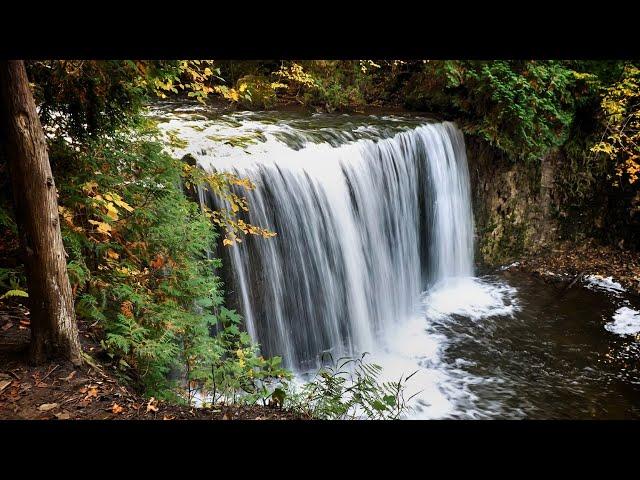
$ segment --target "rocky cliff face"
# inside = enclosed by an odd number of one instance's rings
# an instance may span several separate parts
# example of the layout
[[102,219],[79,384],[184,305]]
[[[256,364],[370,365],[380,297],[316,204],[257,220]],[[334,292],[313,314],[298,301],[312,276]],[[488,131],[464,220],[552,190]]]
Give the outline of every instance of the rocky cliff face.
[[538,164],[526,164],[522,162],[513,162],[495,149],[474,137],[467,137],[466,143],[473,199],[476,230],[476,257],[481,264],[493,266],[513,261],[526,253],[534,253],[548,246],[558,238],[559,227],[556,219],[558,210],[557,187],[554,181],[554,174],[560,154],[553,154],[544,159]]

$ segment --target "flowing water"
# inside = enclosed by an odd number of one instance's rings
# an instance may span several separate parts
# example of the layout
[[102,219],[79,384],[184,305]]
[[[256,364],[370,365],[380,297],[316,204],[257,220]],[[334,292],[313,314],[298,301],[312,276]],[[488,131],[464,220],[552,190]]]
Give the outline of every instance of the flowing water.
[[[590,281],[591,288],[562,289],[507,269],[490,276],[474,276],[474,225],[464,136],[454,124],[417,117],[312,114],[276,112],[240,112],[223,114],[200,106],[166,103],[151,110],[166,135],[183,141],[171,147],[178,157],[190,153],[204,169],[234,172],[253,181],[257,188],[246,193],[249,204],[248,222],[278,232],[272,239],[251,238],[224,250],[226,288],[232,302],[244,316],[247,330],[266,355],[282,355],[285,365],[302,377],[318,368],[323,354],[330,353],[335,358],[370,352],[369,360],[383,366],[383,375],[392,381],[417,371],[408,384],[408,396],[414,393],[412,418],[631,418],[640,417],[640,371],[637,360],[640,350],[634,334],[640,329],[640,314],[622,290],[604,281]],[[201,192],[201,200],[216,208],[219,200]]]

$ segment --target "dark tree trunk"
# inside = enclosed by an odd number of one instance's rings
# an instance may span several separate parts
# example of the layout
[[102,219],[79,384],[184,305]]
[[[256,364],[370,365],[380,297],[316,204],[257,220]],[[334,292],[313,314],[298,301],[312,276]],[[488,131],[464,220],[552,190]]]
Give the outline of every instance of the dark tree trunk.
[[75,317],[73,298],[68,277],[57,206],[57,194],[49,161],[45,136],[36,109],[23,61],[1,61],[0,66],[0,93],[1,119],[4,130],[6,153],[14,196],[16,220],[19,230],[20,241],[24,254],[31,315],[31,335],[30,356],[33,361],[40,362],[54,356],[62,356],[77,364],[81,363],[81,350]]

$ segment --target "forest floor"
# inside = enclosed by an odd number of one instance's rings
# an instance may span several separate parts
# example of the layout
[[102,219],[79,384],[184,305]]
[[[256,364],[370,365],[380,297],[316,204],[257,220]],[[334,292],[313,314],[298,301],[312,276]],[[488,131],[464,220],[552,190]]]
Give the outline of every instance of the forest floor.
[[593,239],[581,242],[565,242],[554,245],[553,249],[533,255],[520,261],[515,268],[545,278],[549,277],[550,273],[568,276],[570,283],[586,275],[598,275],[604,277],[611,277],[630,293],[640,296],[640,253],[622,249],[612,246],[605,246],[597,244]]
[[26,360],[30,332],[29,323],[29,313],[26,307],[17,302],[0,302],[0,420],[37,419],[65,420],[70,419],[99,420],[113,419],[156,420],[272,420],[302,419],[299,415],[276,407],[261,406],[217,405],[210,408],[198,408],[158,401],[153,398],[146,398],[123,385],[109,369],[109,365],[101,363],[96,359],[100,346],[90,328],[80,322],[81,342],[85,353],[91,356],[93,365],[86,363],[80,368],[64,361],[55,361],[36,366],[30,365]]

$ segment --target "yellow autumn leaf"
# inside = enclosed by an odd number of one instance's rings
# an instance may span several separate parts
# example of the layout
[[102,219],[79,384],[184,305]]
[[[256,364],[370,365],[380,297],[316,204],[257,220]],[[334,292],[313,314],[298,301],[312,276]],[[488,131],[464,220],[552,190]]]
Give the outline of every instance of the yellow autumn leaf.
[[124,201],[120,199],[116,199],[115,202],[118,206],[128,211],[128,212],[132,212],[134,210],[133,207],[132,207]]
[[228,93],[229,98],[234,101],[238,101],[239,99],[239,92],[234,89],[230,89]]
[[233,241],[232,241],[227,238],[226,238],[224,239],[223,240],[223,245],[225,246],[229,246],[233,245]]
[[107,255],[110,259],[114,259],[114,260],[119,258],[119,254],[113,250],[112,249],[108,249],[110,250],[107,250]]
[[113,220],[118,220],[118,210],[116,209],[114,204],[110,202],[107,202],[105,206],[107,210],[107,216]]
[[91,181],[86,183],[82,186],[82,190],[86,193],[88,194],[93,193],[91,192],[98,187],[97,183],[93,181]]
[[73,225],[73,216],[71,212],[66,208],[62,206],[59,206],[58,209],[60,215],[62,215],[65,220],[66,221],[71,225]]
[[127,203],[116,193],[108,193],[104,195],[105,199],[114,203],[121,208],[122,208],[128,211],[128,212],[132,212],[134,209]]
[[96,229],[99,233],[111,236],[111,227],[110,225],[106,223],[93,220],[89,220],[89,223],[96,226]]

